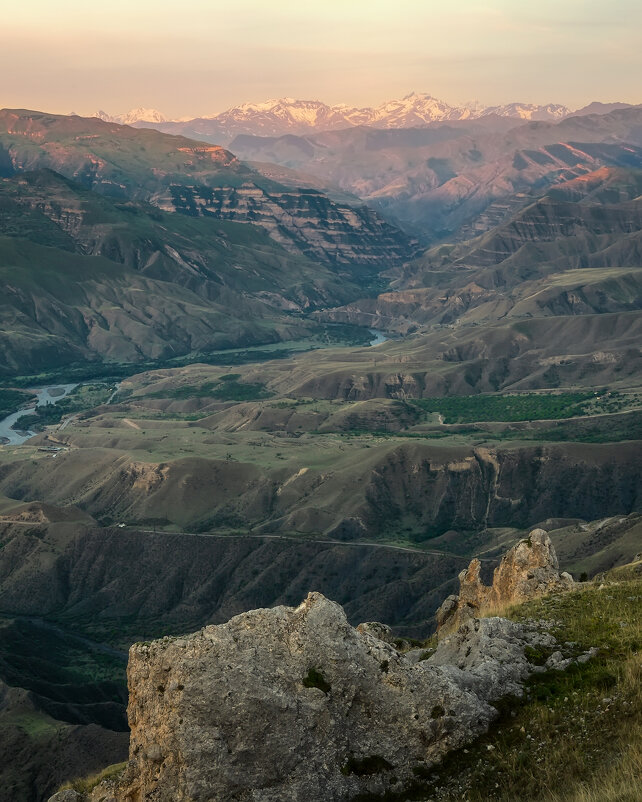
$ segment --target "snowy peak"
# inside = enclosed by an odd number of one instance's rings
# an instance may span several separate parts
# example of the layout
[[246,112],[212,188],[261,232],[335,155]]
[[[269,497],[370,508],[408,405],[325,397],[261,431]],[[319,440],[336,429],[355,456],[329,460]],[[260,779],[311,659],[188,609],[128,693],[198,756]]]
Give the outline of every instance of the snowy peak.
[[[205,135],[218,137],[222,141],[228,141],[241,134],[268,136],[282,136],[288,134],[303,136],[313,132],[336,130],[359,126],[368,126],[383,129],[395,129],[421,127],[439,122],[473,120],[493,115],[517,120],[557,122],[573,114],[567,107],[557,104],[540,105],[520,102],[491,106],[485,106],[476,101],[452,105],[429,94],[413,92],[400,99],[393,99],[374,107],[356,107],[343,104],[329,105],[319,100],[303,100],[287,97],[241,104],[218,114],[191,119],[169,121],[156,109],[138,108],[124,114],[112,116],[101,110],[93,115],[106,121],[141,126],[162,126],[162,130],[177,132],[188,130],[191,136]],[[594,103],[577,112],[578,114],[601,113],[628,105]]]
[[426,94],[411,93],[402,99],[389,101],[376,108],[373,112],[371,123],[382,123],[385,128],[403,128],[423,125],[431,122],[466,119],[471,116],[471,112],[468,108],[452,106],[445,102]]
[[360,123],[351,121],[359,110],[343,106],[332,107],[320,101],[308,100],[298,100],[291,98],[272,99],[261,103],[245,103],[208,119],[214,120],[224,128],[228,127],[239,131],[247,124],[247,133],[261,133],[267,135],[280,135],[284,133],[303,133],[313,130],[346,127]]
[[162,123],[167,122],[167,118],[162,115],[157,109],[140,107],[129,111],[129,112],[113,116],[102,110],[95,112],[91,116],[96,117],[104,121],[128,125],[132,125],[139,122],[143,122]]
[[556,104],[539,105],[524,103],[511,103],[506,105],[489,107],[482,110],[477,116],[487,116],[493,114],[505,117],[513,117],[530,121],[559,121],[571,114],[571,110],[564,106]]
[[136,122],[153,122],[160,123],[168,121],[157,109],[139,107],[139,108],[131,110],[127,113],[120,116],[120,123],[130,125]]
[[522,103],[513,103],[502,106],[485,107],[476,102],[453,106],[428,94],[412,92],[401,99],[393,99],[375,107],[353,107],[342,104],[331,106],[316,100],[298,100],[291,98],[271,99],[264,102],[243,104],[208,118],[230,132],[268,135],[303,134],[315,130],[329,130],[360,125],[374,126],[380,128],[404,128],[422,126],[436,122],[473,119],[492,114],[526,120],[541,120],[556,121],[571,113],[566,107],[553,104],[544,106]]

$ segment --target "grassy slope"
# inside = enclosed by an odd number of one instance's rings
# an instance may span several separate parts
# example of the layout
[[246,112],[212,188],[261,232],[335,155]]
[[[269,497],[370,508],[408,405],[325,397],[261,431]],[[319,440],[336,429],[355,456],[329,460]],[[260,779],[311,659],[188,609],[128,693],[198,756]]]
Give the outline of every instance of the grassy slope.
[[547,672],[531,678],[525,701],[507,701],[493,730],[469,749],[454,753],[435,774],[433,792],[420,798],[480,802],[639,802],[642,773],[642,581],[638,564],[637,579],[588,584],[571,593],[530,602],[507,612],[513,620],[542,619],[554,622],[551,630],[560,642],[573,641],[579,650],[598,646],[599,654],[589,662],[565,672]]
[[105,760],[115,761],[127,757],[127,739],[124,706],[126,701],[125,680],[126,656],[117,659],[73,634],[32,618],[7,619],[0,616],[0,740],[3,758],[0,762],[1,798],[18,802],[43,802],[67,777],[100,768]]
[[[34,450],[40,441],[2,453],[2,486],[6,495],[56,504],[78,504],[105,523],[122,522],[147,528],[152,524],[167,531],[272,532],[302,537],[343,536],[332,533],[344,520],[359,516],[368,530],[349,534],[350,539],[375,540],[467,553],[471,536],[487,526],[524,526],[552,516],[593,518],[636,511],[635,483],[639,464],[635,443],[583,445],[573,441],[552,446],[530,440],[528,433],[506,442],[490,428],[417,423],[409,406],[397,401],[333,402],[319,400],[302,402],[275,397],[265,398],[262,384],[202,366],[142,376],[121,386],[122,401],[85,414],[50,436],[69,447],[54,463]],[[578,531],[569,533],[569,560],[578,563],[591,555],[580,548],[584,538],[598,551],[612,542],[617,544],[608,567],[635,553],[633,544],[603,530],[591,535]],[[493,458],[502,466],[495,491],[489,486]],[[458,533],[459,542],[440,542],[448,529]],[[580,571],[604,570],[597,564],[583,564]],[[133,481],[137,475],[149,476],[150,486]],[[509,510],[502,498],[515,499]]]
[[[269,186],[269,181],[242,164],[230,153],[219,147],[213,146],[198,148],[200,144],[182,137],[176,137],[145,129],[140,130],[95,119],[21,110],[0,110],[0,146],[13,150],[24,169],[49,167],[78,178],[85,184],[96,186],[103,192],[119,197],[130,195],[144,196],[172,183],[179,183],[188,178],[210,186],[238,185],[245,181],[256,181]],[[157,168],[155,173],[150,170],[150,164]]]
[[40,170],[0,181],[0,218],[3,234],[62,249],[103,256],[141,271],[151,277],[168,279],[171,275],[178,283],[212,280],[225,287],[244,292],[281,291],[288,299],[307,294],[314,300],[325,289],[339,296],[357,288],[342,288],[337,277],[332,271],[286,251],[257,226],[207,218],[192,218],[162,211],[145,203],[124,202],[104,197],[49,170]]
[[[435,412],[425,412],[405,399],[331,400],[320,398],[308,378],[309,396],[295,398],[286,393],[289,385],[316,370],[322,373],[341,358],[347,366],[388,354],[390,372],[396,355],[404,352],[398,342],[375,349],[327,349],[291,360],[234,367],[198,365],[141,374],[123,382],[113,404],[87,412],[53,435],[71,449],[55,460],[56,484],[50,482],[51,463],[29,447],[1,453],[3,491],[11,496],[57,504],[80,504],[104,524],[117,522],[176,531],[276,532],[301,537],[348,537],[469,553],[471,537],[480,548],[487,546],[477,535],[488,527],[525,527],[551,516],[592,519],[637,511],[635,439],[642,417],[639,391],[611,393],[538,393],[431,399]],[[633,540],[601,531],[594,536],[571,532],[569,562],[591,575],[633,556]],[[449,412],[466,413],[462,424],[440,424],[436,418]],[[367,531],[335,532],[345,521],[362,519]],[[459,542],[440,544],[448,529],[459,533]],[[141,473],[151,478],[149,489],[129,479]],[[495,491],[491,486],[495,458],[501,466]],[[581,551],[582,537],[592,542],[593,551]],[[592,562],[592,554],[611,550]]]
[[260,304],[244,304],[244,311],[253,311],[256,317],[255,325],[243,323],[223,305],[209,302],[187,289],[172,283],[146,278],[104,257],[82,256],[16,239],[0,239],[3,265],[0,269],[0,281],[9,289],[11,302],[2,309],[5,371],[12,374],[42,369],[99,356],[111,361],[135,362],[145,357],[157,358],[232,342],[272,340],[278,327],[278,316],[270,321],[269,310],[260,310]]

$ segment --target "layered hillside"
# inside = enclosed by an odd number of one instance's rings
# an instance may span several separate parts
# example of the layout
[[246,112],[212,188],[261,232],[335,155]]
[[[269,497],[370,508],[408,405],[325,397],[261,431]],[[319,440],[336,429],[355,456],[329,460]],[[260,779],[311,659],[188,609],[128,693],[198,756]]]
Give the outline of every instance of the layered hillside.
[[[413,246],[408,237],[367,209],[335,203],[319,192],[304,191],[271,181],[242,163],[223,148],[149,130],[139,130],[98,119],[7,109],[0,111],[0,175],[6,175],[43,168],[52,169],[90,189],[114,198],[149,202],[165,210],[255,223],[262,226],[291,251],[308,254],[321,261],[377,269],[402,261],[412,253]],[[216,199],[211,198],[214,190],[219,190]]]
[[328,305],[361,292],[349,277],[287,252],[256,226],[162,212],[151,205],[105,198],[47,169],[0,180],[0,254],[3,294],[0,315],[2,322],[0,373],[4,375],[33,373],[80,361],[135,362],[166,359],[189,353],[269,343],[310,335],[316,326],[300,318],[305,310]]

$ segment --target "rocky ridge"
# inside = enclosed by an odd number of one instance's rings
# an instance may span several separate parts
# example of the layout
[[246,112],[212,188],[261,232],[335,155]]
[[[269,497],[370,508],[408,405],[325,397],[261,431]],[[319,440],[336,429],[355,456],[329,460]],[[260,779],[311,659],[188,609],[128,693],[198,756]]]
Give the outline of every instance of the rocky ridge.
[[[450,637],[442,639],[433,654],[401,653],[391,642],[389,628],[375,622],[352,628],[341,607],[318,593],[310,593],[301,605],[249,611],[219,626],[209,626],[191,635],[133,645],[128,670],[130,697],[128,715],[132,731],[129,764],[121,777],[101,783],[86,798],[74,791],[59,792],[49,802],[149,800],[200,800],[278,802],[305,798],[313,802],[354,799],[359,794],[404,793],[448,752],[466,745],[487,729],[498,713],[492,703],[509,694],[522,696],[524,680],[534,672],[588,660],[591,653],[565,658],[545,625],[519,624],[500,618],[470,618]],[[525,592],[523,572],[532,561],[522,560],[523,542],[512,550],[502,564],[502,589],[517,599]],[[537,531],[531,534],[538,557],[536,571],[553,572],[556,561],[554,552]],[[528,662],[532,651],[551,653],[545,667]],[[539,581],[537,593],[551,587]]]
[[555,592],[561,592],[572,589],[574,583],[571,575],[566,572],[560,573],[558,560],[550,537],[544,529],[534,529],[526,539],[522,540],[507,552],[494,572],[492,584],[488,587],[481,579],[482,564],[479,559],[473,559],[468,567],[459,575],[460,591],[459,596],[451,595],[445,600],[437,614],[438,631],[440,638],[448,633],[458,630],[461,626],[485,611],[496,610],[508,604],[521,602]]

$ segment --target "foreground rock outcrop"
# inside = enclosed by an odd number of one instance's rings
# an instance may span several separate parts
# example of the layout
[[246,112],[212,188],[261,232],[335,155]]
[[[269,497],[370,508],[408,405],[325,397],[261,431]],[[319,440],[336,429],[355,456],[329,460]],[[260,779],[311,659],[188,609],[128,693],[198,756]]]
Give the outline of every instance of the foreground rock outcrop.
[[524,678],[537,669],[528,662],[526,645],[553,650],[557,644],[551,634],[498,618],[470,620],[449,638],[442,639],[433,655],[428,649],[419,659],[399,652],[390,642],[390,629],[378,623],[351,627],[341,606],[313,592],[300,606],[254,610],[187,636],[133,645],[130,651],[129,679],[130,763],[121,778],[100,784],[90,795],[92,802],[243,801],[263,802],[351,800],[359,795],[404,791],[450,750],[464,746],[486,729],[498,713],[491,703],[508,693],[521,695]]
[[486,701],[464,687],[441,667],[411,664],[388,643],[350,626],[341,607],[319,594],[310,594],[300,607],[253,611],[233,618],[228,624],[204,629],[192,636],[132,647],[129,668],[132,771],[127,789],[132,799],[247,800],[345,800],[362,791],[381,792],[411,781],[413,769],[429,766],[446,751],[467,742],[486,727],[495,713]]
[[558,560],[551,539],[544,529],[536,529],[507,552],[494,572],[492,584],[487,587],[480,577],[482,565],[478,559],[473,559],[468,568],[459,574],[460,590],[459,596],[451,595],[445,600],[437,614],[437,624],[440,637],[455,630],[484,611],[500,609],[507,604],[517,603],[553,592],[562,592],[573,587],[573,578],[566,572],[560,573]]

